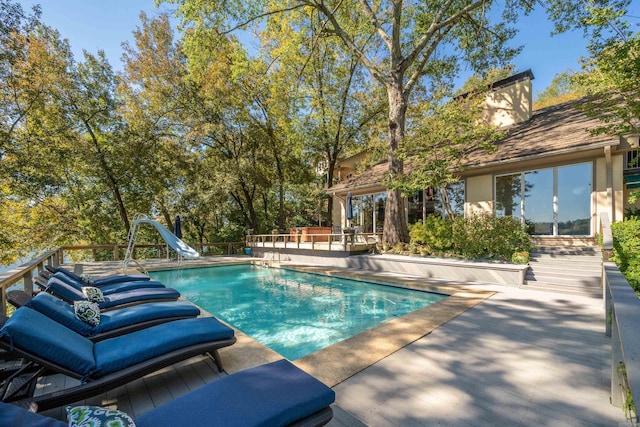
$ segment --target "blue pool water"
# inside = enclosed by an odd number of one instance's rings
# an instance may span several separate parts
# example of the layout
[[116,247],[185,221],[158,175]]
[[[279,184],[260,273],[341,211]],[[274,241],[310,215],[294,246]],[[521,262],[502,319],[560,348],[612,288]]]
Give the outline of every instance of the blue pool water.
[[152,272],[152,277],[181,292],[184,297],[292,361],[381,324],[387,320],[399,317],[445,298],[446,295],[404,289],[283,269],[269,268],[246,264],[181,270]]

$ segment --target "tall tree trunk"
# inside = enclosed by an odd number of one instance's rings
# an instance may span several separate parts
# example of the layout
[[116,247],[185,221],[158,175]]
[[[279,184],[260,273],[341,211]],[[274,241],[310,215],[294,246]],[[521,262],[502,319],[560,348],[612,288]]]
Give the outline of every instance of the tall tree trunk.
[[[389,115],[388,130],[389,134],[388,157],[388,172],[390,177],[401,176],[403,173],[403,161],[399,159],[397,151],[404,136],[404,131],[407,105],[407,101],[404,96],[402,86],[402,76],[395,76],[396,78],[393,83],[387,85],[387,91],[389,103]],[[390,245],[395,245],[399,243],[407,243],[409,240],[405,205],[400,190],[388,189],[387,194],[385,210],[385,219],[383,231],[383,240]]]

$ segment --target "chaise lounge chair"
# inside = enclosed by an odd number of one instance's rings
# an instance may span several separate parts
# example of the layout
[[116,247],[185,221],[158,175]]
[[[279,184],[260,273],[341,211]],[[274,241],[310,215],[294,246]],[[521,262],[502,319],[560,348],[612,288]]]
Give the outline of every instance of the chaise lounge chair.
[[[41,411],[87,398],[114,388],[170,365],[197,355],[208,353],[213,357],[220,372],[223,368],[217,350],[235,343],[234,331],[213,317],[205,317],[179,320],[154,326],[94,343],[33,309],[23,307],[16,310],[0,330],[0,347],[30,362],[24,369],[38,368],[30,377],[36,379],[50,373],[59,373],[82,380],[78,386],[33,397],[27,398],[28,402],[36,403]],[[15,399],[12,394],[6,393],[1,401],[10,402]],[[17,393],[21,391],[19,386],[14,387],[8,386],[7,390]],[[24,384],[32,384],[34,380],[27,380]],[[22,377],[21,371],[14,378]]]
[[[210,383],[149,411],[133,420],[137,427],[167,427],[194,426],[211,427],[215,426],[236,427],[322,426],[329,422],[333,415],[330,406],[335,400],[335,392],[285,359],[275,362],[238,372]],[[0,425],[11,425],[15,427],[67,427],[66,422],[45,417],[16,406],[0,403]]]
[[[100,322],[97,326],[93,326],[77,317],[73,307],[52,295],[45,292],[41,292],[26,302],[26,306],[39,312],[79,334],[96,342],[166,322],[183,319],[197,317],[201,311],[192,303],[185,301],[159,302],[142,304],[111,310],[100,314]],[[22,300],[28,299],[28,295],[21,291],[8,291],[7,300],[14,301],[15,293],[25,294]]]
[[[93,286],[100,287],[106,285],[123,282],[138,281],[148,281],[152,279],[148,276],[143,274],[131,274],[127,275],[113,275],[97,278],[91,281],[90,285]],[[79,275],[72,271],[60,266],[56,267],[45,266],[45,269],[52,274],[59,272],[79,282],[84,282],[83,276]]]
[[[119,306],[140,304],[144,302],[159,301],[175,301],[180,297],[180,293],[174,289],[170,288],[141,288],[104,295],[104,302],[97,302],[101,310],[112,309]],[[59,280],[53,276],[47,283],[44,289],[46,292],[51,293],[61,298],[71,304],[75,301],[83,301],[87,299],[83,292],[68,284]]]
[[[155,280],[147,280],[143,281],[137,281],[119,282],[100,286],[99,288],[104,295],[135,289],[150,288],[162,288],[167,287],[162,283]],[[74,287],[80,291],[84,287],[90,286],[97,287],[91,284],[76,280],[62,273],[58,272],[49,278],[53,277]]]

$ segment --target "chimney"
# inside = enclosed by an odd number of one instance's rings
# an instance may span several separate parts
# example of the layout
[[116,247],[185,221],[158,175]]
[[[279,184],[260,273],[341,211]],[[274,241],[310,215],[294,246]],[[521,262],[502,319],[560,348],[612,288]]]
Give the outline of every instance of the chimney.
[[494,83],[490,86],[490,91],[485,101],[483,118],[493,125],[502,127],[526,121],[531,118],[532,108],[532,86],[531,81],[534,77],[530,69]]

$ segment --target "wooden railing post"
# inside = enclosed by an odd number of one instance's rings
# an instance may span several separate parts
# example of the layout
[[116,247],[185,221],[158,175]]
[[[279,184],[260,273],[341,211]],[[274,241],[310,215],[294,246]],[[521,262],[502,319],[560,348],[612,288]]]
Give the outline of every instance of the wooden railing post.
[[117,243],[115,246],[114,244],[113,255],[113,259],[114,261],[118,261],[119,259],[119,246]]
[[23,282],[24,292],[28,294],[28,295],[32,295],[33,293],[33,277],[32,270],[28,270],[24,275],[23,278]]

